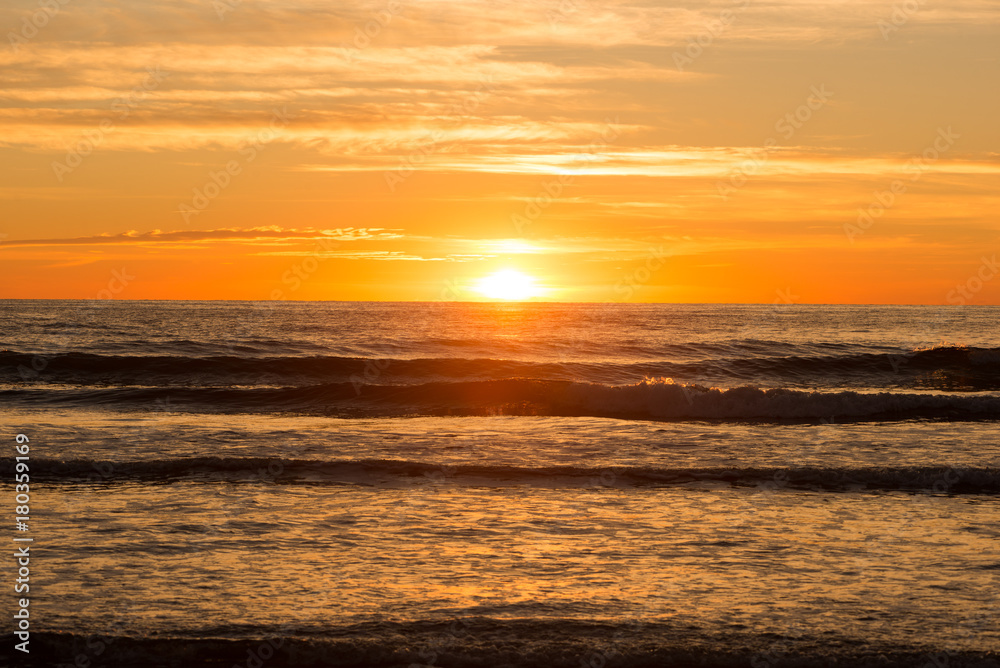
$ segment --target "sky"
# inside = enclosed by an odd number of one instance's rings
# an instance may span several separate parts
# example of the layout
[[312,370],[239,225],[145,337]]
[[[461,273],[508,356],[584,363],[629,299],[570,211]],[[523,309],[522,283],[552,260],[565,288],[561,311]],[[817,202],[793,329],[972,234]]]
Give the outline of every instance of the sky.
[[651,302],[1000,304],[1000,5],[995,0],[632,2],[613,0],[381,0],[357,2],[306,0],[147,0],[2,0],[0,59],[0,298],[371,300],[476,300],[512,297],[564,301]]

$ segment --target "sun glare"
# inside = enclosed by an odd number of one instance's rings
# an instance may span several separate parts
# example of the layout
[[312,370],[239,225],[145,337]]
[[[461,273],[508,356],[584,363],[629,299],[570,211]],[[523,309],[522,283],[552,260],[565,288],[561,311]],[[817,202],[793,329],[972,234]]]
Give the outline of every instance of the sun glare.
[[519,271],[511,269],[504,269],[482,278],[476,285],[475,290],[488,298],[510,300],[524,300],[542,294],[543,290],[535,286],[535,279]]

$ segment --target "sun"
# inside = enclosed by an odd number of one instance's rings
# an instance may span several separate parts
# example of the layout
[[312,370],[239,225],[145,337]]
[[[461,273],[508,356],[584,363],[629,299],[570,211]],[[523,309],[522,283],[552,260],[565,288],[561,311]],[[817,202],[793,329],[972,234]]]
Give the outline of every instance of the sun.
[[524,300],[542,294],[543,290],[535,285],[535,279],[519,271],[511,269],[503,269],[480,279],[474,289],[488,298],[508,300]]

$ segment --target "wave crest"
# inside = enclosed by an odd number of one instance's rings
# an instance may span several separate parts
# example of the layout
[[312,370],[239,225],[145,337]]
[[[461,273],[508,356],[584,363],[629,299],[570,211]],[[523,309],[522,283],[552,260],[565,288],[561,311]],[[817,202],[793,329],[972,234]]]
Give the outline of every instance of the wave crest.
[[361,485],[374,486],[437,482],[496,486],[527,485],[546,487],[666,487],[688,485],[755,487],[770,491],[781,488],[821,491],[902,491],[934,493],[1000,494],[1000,469],[982,467],[958,469],[939,466],[913,466],[854,468],[811,467],[669,468],[642,466],[583,467],[577,466],[523,467],[505,465],[475,464],[450,465],[408,460],[310,460],[275,458],[197,457],[175,459],[117,462],[109,461],[39,459],[37,463],[37,479],[56,482],[111,483],[133,481],[169,481],[181,479],[222,479],[235,481],[322,485]]

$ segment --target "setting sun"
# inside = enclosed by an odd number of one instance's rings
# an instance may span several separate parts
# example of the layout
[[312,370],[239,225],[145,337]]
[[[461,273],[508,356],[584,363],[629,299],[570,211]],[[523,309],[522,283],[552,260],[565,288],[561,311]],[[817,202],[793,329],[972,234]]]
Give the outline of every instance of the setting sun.
[[542,294],[543,290],[535,286],[535,279],[519,271],[511,269],[505,269],[496,272],[479,280],[474,290],[489,298],[508,300],[523,300]]

